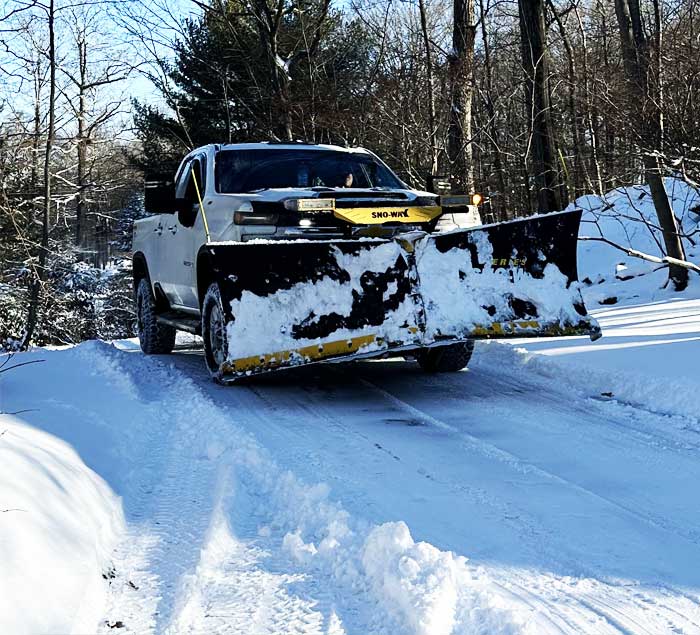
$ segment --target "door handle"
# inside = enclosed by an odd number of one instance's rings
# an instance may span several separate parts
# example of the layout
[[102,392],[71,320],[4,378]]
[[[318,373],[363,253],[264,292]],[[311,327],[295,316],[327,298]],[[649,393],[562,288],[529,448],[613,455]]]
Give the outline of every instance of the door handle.
[[177,225],[173,225],[173,226],[168,227],[168,229],[173,235],[177,233]]
[[163,230],[163,226],[162,225],[158,225],[153,231],[159,236],[162,235]]

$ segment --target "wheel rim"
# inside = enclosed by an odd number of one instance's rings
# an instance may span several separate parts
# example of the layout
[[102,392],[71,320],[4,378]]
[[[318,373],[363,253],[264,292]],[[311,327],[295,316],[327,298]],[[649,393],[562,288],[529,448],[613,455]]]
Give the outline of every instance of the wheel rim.
[[219,307],[215,305],[210,311],[209,324],[209,342],[213,360],[218,368],[226,360],[226,353],[225,349],[226,345],[225,325],[222,313]]

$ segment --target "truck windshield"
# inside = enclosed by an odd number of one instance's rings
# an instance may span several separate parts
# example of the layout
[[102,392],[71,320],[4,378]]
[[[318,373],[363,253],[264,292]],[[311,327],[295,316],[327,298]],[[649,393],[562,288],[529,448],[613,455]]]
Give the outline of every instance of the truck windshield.
[[402,184],[388,168],[367,154],[319,150],[289,149],[265,149],[247,150],[222,150],[216,154],[215,178],[217,191],[223,193],[243,193],[275,188],[349,187],[356,188],[403,188]]

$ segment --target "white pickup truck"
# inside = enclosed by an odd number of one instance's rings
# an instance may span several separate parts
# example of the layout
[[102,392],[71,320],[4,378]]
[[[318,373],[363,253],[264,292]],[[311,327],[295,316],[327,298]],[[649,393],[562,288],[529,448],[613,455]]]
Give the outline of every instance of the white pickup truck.
[[367,237],[385,237],[412,230],[435,232],[481,224],[477,209],[466,197],[439,198],[436,194],[409,189],[375,154],[366,150],[307,144],[252,143],[204,146],[186,155],[174,177],[146,181],[145,207],[151,215],[134,223],[133,258],[134,285],[141,347],[146,354],[171,353],[177,329],[202,334],[209,370],[218,368],[224,342],[224,320],[204,246],[218,243],[281,240],[349,239]]

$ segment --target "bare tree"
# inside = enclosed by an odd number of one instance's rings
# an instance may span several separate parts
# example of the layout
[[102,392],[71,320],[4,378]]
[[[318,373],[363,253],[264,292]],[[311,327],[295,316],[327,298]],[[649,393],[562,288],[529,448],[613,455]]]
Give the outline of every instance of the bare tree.
[[480,18],[483,53],[484,97],[484,103],[487,120],[484,128],[489,140],[493,154],[493,162],[498,198],[501,204],[496,206],[492,203],[492,209],[497,213],[503,214],[505,210],[506,185],[501,146],[499,141],[501,134],[498,124],[496,112],[491,47],[487,25],[487,9],[483,0],[479,0],[480,4]]
[[[659,60],[661,41],[660,7],[658,0],[654,0],[654,42],[653,47],[645,31],[640,8],[639,0],[615,0],[615,7],[620,35],[624,65],[626,71],[633,111],[636,118],[643,155],[644,170],[663,235],[667,257],[681,261],[686,259],[676,220],[673,214],[664,185],[659,154],[662,150],[663,134],[663,115]],[[683,290],[688,284],[688,269],[671,263],[669,267],[669,278],[677,290]],[[656,69],[653,64],[656,55]]]
[[564,191],[559,181],[551,111],[550,93],[548,85],[549,70],[543,0],[519,0],[519,8],[522,62],[525,74],[525,85],[526,105],[531,136],[529,146],[534,177],[539,212],[543,213],[562,209],[566,204]]
[[474,190],[474,179],[472,127],[472,101],[474,89],[474,46],[476,31],[473,0],[453,0],[453,32],[452,51],[449,57],[449,67],[451,95],[448,153],[452,168],[453,180],[459,190],[466,192]]
[[71,32],[76,61],[73,68],[63,65],[61,69],[68,79],[75,93],[66,96],[77,124],[75,143],[77,164],[76,168],[75,245],[84,248],[87,228],[88,194],[90,174],[89,149],[98,130],[120,113],[124,101],[116,96],[98,107],[97,90],[120,83],[128,78],[132,69],[129,60],[119,56],[120,48],[112,46],[110,51],[103,55],[104,46],[100,40],[104,38],[100,6],[70,6],[66,21]]
[[30,344],[36,327],[38,316],[41,290],[46,277],[46,267],[49,251],[49,218],[51,202],[51,158],[54,140],[55,128],[56,84],[55,12],[54,0],[49,0],[48,4],[39,6],[45,11],[47,21],[49,84],[48,113],[48,126],[44,151],[43,178],[42,230],[38,261],[35,278],[31,286],[26,327],[20,347],[25,350]]

